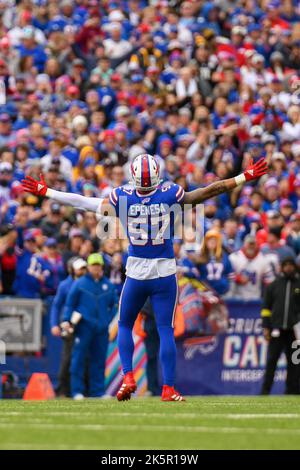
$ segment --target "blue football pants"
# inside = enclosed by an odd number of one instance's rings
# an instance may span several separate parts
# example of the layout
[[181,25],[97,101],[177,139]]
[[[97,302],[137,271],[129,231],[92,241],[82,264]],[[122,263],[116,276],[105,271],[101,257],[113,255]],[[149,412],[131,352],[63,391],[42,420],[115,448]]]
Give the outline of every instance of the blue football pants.
[[132,361],[134,349],[134,344],[132,336],[132,330],[138,314],[147,300],[150,296],[155,315],[156,323],[160,339],[160,360],[162,368],[163,384],[173,386],[175,381],[176,357],[176,348],[175,344],[173,323],[177,300],[177,282],[176,275],[147,280],[138,280],[127,277],[120,298],[119,313],[118,346],[124,375],[128,372],[132,371]]

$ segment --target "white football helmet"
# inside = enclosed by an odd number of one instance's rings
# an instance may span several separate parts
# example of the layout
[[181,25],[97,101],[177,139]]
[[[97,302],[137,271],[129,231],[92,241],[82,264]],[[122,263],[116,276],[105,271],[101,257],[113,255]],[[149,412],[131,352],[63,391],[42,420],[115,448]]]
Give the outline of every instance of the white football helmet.
[[159,172],[159,164],[153,156],[149,154],[141,154],[135,158],[131,166],[131,170],[132,180],[134,185],[136,189],[143,190],[152,190],[156,188],[161,182]]

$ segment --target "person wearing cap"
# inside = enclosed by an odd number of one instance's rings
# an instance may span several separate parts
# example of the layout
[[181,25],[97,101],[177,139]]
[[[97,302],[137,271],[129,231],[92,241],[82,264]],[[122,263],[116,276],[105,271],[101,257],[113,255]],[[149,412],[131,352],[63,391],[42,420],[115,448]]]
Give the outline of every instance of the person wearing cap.
[[267,234],[266,243],[262,243],[261,250],[264,255],[269,257],[274,267],[274,272],[278,271],[278,265],[284,258],[289,256],[294,258],[296,255],[294,251],[291,247],[287,245],[285,240],[282,237],[283,228],[279,225],[275,225],[268,230]]
[[241,249],[230,254],[229,257],[234,273],[234,275],[231,280],[231,285],[228,297],[239,298],[245,300],[252,300],[261,298],[263,288],[275,279],[271,263],[267,257],[263,255],[257,245],[255,236],[251,235],[246,235],[243,245]]
[[280,213],[283,218],[285,223],[288,223],[294,211],[292,202],[288,199],[285,198],[280,201]]
[[265,59],[263,55],[256,53],[251,56],[251,69],[245,74],[243,78],[243,82],[247,85],[253,90],[256,91],[258,87],[257,88],[258,81],[259,83],[259,78],[263,80],[263,83],[267,83],[271,78],[271,74],[265,70]]
[[0,198],[4,201],[9,201],[10,197],[11,186],[13,181],[13,168],[11,163],[3,161],[4,162],[0,162]]
[[180,103],[190,99],[194,94],[198,92],[198,87],[195,78],[193,78],[190,68],[186,67],[185,67],[180,70],[180,75],[176,82],[176,93],[178,102]]
[[222,234],[223,238],[223,242],[222,243],[224,248],[228,254],[238,251],[242,246],[242,239],[243,231],[239,225],[238,220],[233,217],[231,218],[227,218],[224,223]]
[[72,128],[74,133],[74,137],[78,137],[85,134],[87,130],[88,124],[87,118],[85,116],[81,115],[76,115],[72,121]]
[[91,157],[87,157],[84,161],[82,167],[82,173],[81,177],[77,179],[76,183],[74,186],[75,191],[84,194],[83,189],[87,183],[88,184],[93,185],[96,189],[98,185],[98,177],[100,169],[95,158]]
[[285,139],[289,139],[295,141],[299,140],[300,132],[300,106],[298,105],[292,105],[288,110],[287,115],[288,117],[288,121],[284,122],[282,126],[282,130],[281,134]]
[[287,238],[286,241],[287,241],[287,245],[291,247],[295,252],[297,256],[300,254],[300,214],[299,212],[291,215],[290,220],[290,225]]
[[37,69],[40,74],[44,71],[45,64],[47,60],[47,55],[44,49],[44,47],[39,44],[37,44],[36,40],[35,29],[31,26],[26,26],[22,32],[21,43],[16,48],[19,53],[21,58],[31,56],[33,59],[33,64]]
[[266,182],[264,185],[265,194],[264,195],[265,200],[263,204],[262,209],[266,212],[270,210],[274,210],[278,211],[279,209],[279,201],[280,197],[279,186],[277,179],[275,177],[271,177],[266,180]]
[[55,139],[50,142],[49,147],[49,152],[41,159],[41,163],[43,171],[48,171],[49,167],[54,164],[58,166],[60,172],[64,175],[66,179],[70,178],[72,171],[72,165],[69,159],[62,155],[62,150],[63,144],[59,139]]
[[218,209],[217,202],[215,199],[208,199],[204,204],[204,208],[205,222],[204,220],[205,225],[205,229],[208,230],[212,228],[214,219],[217,218]]
[[[106,129],[102,134],[102,141],[100,145],[99,150],[101,157],[101,161],[107,161],[111,162],[113,166],[116,165],[123,165],[126,161],[126,156],[122,152],[116,141],[115,131],[112,129]],[[125,122],[130,116],[130,109],[126,106],[119,106],[116,111],[116,118],[118,122]]]
[[28,35],[31,35],[33,30],[35,40],[39,44],[45,44],[46,40],[44,32],[38,26],[34,27],[33,24],[33,20],[32,13],[26,9],[21,12],[17,15],[13,24],[14,27],[9,28],[7,35],[8,39],[13,47],[20,45],[21,41],[25,34],[26,27],[30,26],[29,27]]
[[7,113],[3,113],[3,111],[0,115],[0,147],[2,147],[6,145],[9,145],[14,143],[16,139],[16,132],[12,130],[12,123],[10,115]]
[[33,255],[38,251],[34,230],[30,230],[25,233],[23,239],[23,248],[17,255],[16,274],[13,288],[16,296],[24,298],[40,298],[41,294],[41,286],[39,278],[36,274],[41,270],[41,266]]
[[137,52],[132,54],[129,63],[129,67],[131,70],[135,69],[141,69],[145,71],[152,63],[158,66],[160,70],[162,70],[165,62],[165,59],[162,51],[155,47],[155,44],[152,35],[148,32],[144,32],[146,33],[142,34],[141,41],[142,46],[138,50]]
[[[74,281],[86,273],[87,262],[83,259],[78,257],[71,257],[67,264],[68,277],[62,281],[59,285],[50,310],[50,326],[52,335],[56,337],[61,337],[62,333],[60,325],[62,320],[64,307],[65,307],[67,296]],[[58,378],[57,396],[70,396],[70,376],[69,372],[71,360],[71,355],[73,343],[73,335],[63,336],[63,346],[61,356]]]
[[167,89],[166,85],[163,80],[160,79],[160,69],[155,65],[151,65],[151,66],[147,68],[147,71],[146,76],[144,82],[145,88],[145,92],[149,95],[150,95],[154,97],[164,97],[167,93]]
[[282,353],[285,353],[287,361],[287,372],[285,394],[300,394],[300,365],[294,363],[292,357],[295,350],[293,344],[296,338],[294,328],[296,324],[300,322],[300,277],[297,268],[295,257],[285,257],[281,263],[281,271],[279,275],[267,288],[265,294],[261,313],[264,337],[268,343],[268,354],[265,374],[261,390],[261,394],[266,395],[270,394],[278,361]]
[[272,152],[271,161],[270,159],[271,165],[271,170],[274,175],[278,178],[282,178],[282,177],[286,178],[288,177],[287,164],[286,158],[283,152]]
[[66,301],[66,306],[63,317],[65,322],[72,323],[73,316],[81,317],[75,328],[75,336],[70,369],[71,379],[71,396],[75,399],[84,399],[85,389],[84,375],[86,363],[88,360],[89,380],[89,385],[88,396],[93,397],[100,397],[104,395],[105,391],[105,363],[107,354],[109,331],[109,325],[117,310],[118,298],[114,286],[104,275],[104,261],[102,255],[98,253],[92,253],[87,260],[87,268],[88,272],[75,282],[72,286]]
[[41,288],[43,296],[51,296],[55,295],[57,289],[60,283],[65,277],[65,270],[61,254],[59,252],[57,246],[57,239],[52,237],[47,239],[44,244],[44,247],[41,253],[37,253],[35,256],[38,262],[41,266],[41,274],[37,273],[41,283]]
[[79,256],[82,245],[85,239],[85,237],[82,230],[78,228],[74,227],[70,230],[69,234],[67,247],[62,253],[63,260],[65,265],[66,265],[70,258]]
[[[132,50],[132,46],[130,42],[126,39],[122,39],[122,24],[116,21],[109,24],[109,38],[104,40],[103,44],[105,49],[105,54],[116,63],[118,63],[120,59],[124,57],[124,59],[129,58],[129,55]],[[117,67],[118,72],[124,73],[128,70],[127,61],[125,60]],[[112,66],[115,70],[116,67]]]
[[51,202],[50,207],[49,205],[47,216],[43,218],[40,224],[40,228],[41,228],[45,236],[50,237],[55,237],[60,230],[63,221],[62,216],[62,208],[60,204],[56,202]]
[[216,58],[211,58],[209,51],[206,46],[205,40],[201,36],[203,42],[196,44],[197,47],[194,53],[194,60],[197,67],[197,71],[199,82],[199,87],[201,92],[203,96],[208,97],[212,95],[212,90],[211,79],[213,72],[216,67]]

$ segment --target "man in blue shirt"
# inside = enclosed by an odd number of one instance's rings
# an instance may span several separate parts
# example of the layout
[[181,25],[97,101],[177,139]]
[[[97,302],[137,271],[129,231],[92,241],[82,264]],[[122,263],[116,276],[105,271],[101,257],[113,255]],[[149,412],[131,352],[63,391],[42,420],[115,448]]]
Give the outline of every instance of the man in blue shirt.
[[34,256],[37,250],[36,240],[33,232],[30,231],[24,235],[24,248],[17,256],[17,260],[16,275],[14,283],[14,292],[18,297],[27,298],[40,298],[41,294],[41,284],[38,275],[41,270],[41,266],[38,262],[36,257]]
[[18,50],[21,58],[27,56],[32,56],[33,60],[33,66],[37,68],[38,73],[43,73],[44,69],[47,59],[47,55],[44,49],[41,45],[37,44],[35,38],[35,31],[30,25],[24,28],[22,35],[22,40],[21,45],[17,46],[17,50]]
[[[117,311],[118,297],[114,286],[104,275],[104,263],[102,255],[94,253],[89,256],[87,261],[88,267],[88,272],[73,284],[67,298],[64,319],[72,328],[72,321],[77,324],[75,328],[75,335],[71,363],[71,394],[73,398],[78,400],[84,398],[85,385],[84,376],[86,362],[88,359],[89,379],[89,397],[101,397],[105,392],[105,366],[108,346],[109,330],[109,325]],[[72,320],[77,316],[77,321]]]
[[[64,307],[65,307],[67,296],[75,280],[78,279],[85,274],[87,264],[84,259],[77,257],[72,257],[68,262],[68,277],[63,281],[59,285],[51,307],[50,318],[51,332],[53,336],[60,337],[62,334],[60,324],[62,320]],[[68,335],[63,337],[63,344],[60,367],[58,378],[57,394],[60,396],[70,396],[70,376],[69,372],[71,360],[71,356],[73,344],[73,335]]]

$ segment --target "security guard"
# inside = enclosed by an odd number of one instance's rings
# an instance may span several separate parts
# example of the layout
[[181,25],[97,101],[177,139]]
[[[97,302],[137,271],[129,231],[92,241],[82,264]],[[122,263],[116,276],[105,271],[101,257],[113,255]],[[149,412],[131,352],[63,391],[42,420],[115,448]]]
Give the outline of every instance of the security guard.
[[105,389],[105,365],[108,347],[109,325],[117,310],[118,299],[115,288],[111,282],[103,275],[103,269],[104,263],[102,255],[94,253],[87,258],[88,272],[73,284],[67,298],[64,316],[64,321],[69,323],[70,330],[73,330],[72,320],[76,318],[75,335],[74,344],[72,353],[70,373],[71,377],[71,394],[73,398],[78,400],[84,398],[85,384],[84,376],[86,363],[88,360],[89,380],[89,397],[100,397],[104,395]]
[[276,366],[282,352],[284,351],[287,359],[287,363],[286,394],[299,394],[300,366],[292,362],[292,355],[297,350],[292,347],[295,340],[295,326],[300,320],[300,277],[297,271],[297,266],[295,260],[291,257],[287,257],[281,261],[281,273],[266,289],[263,307],[261,312],[263,323],[264,338],[269,342],[268,356],[265,374],[261,393],[265,395],[269,394],[273,383]]

